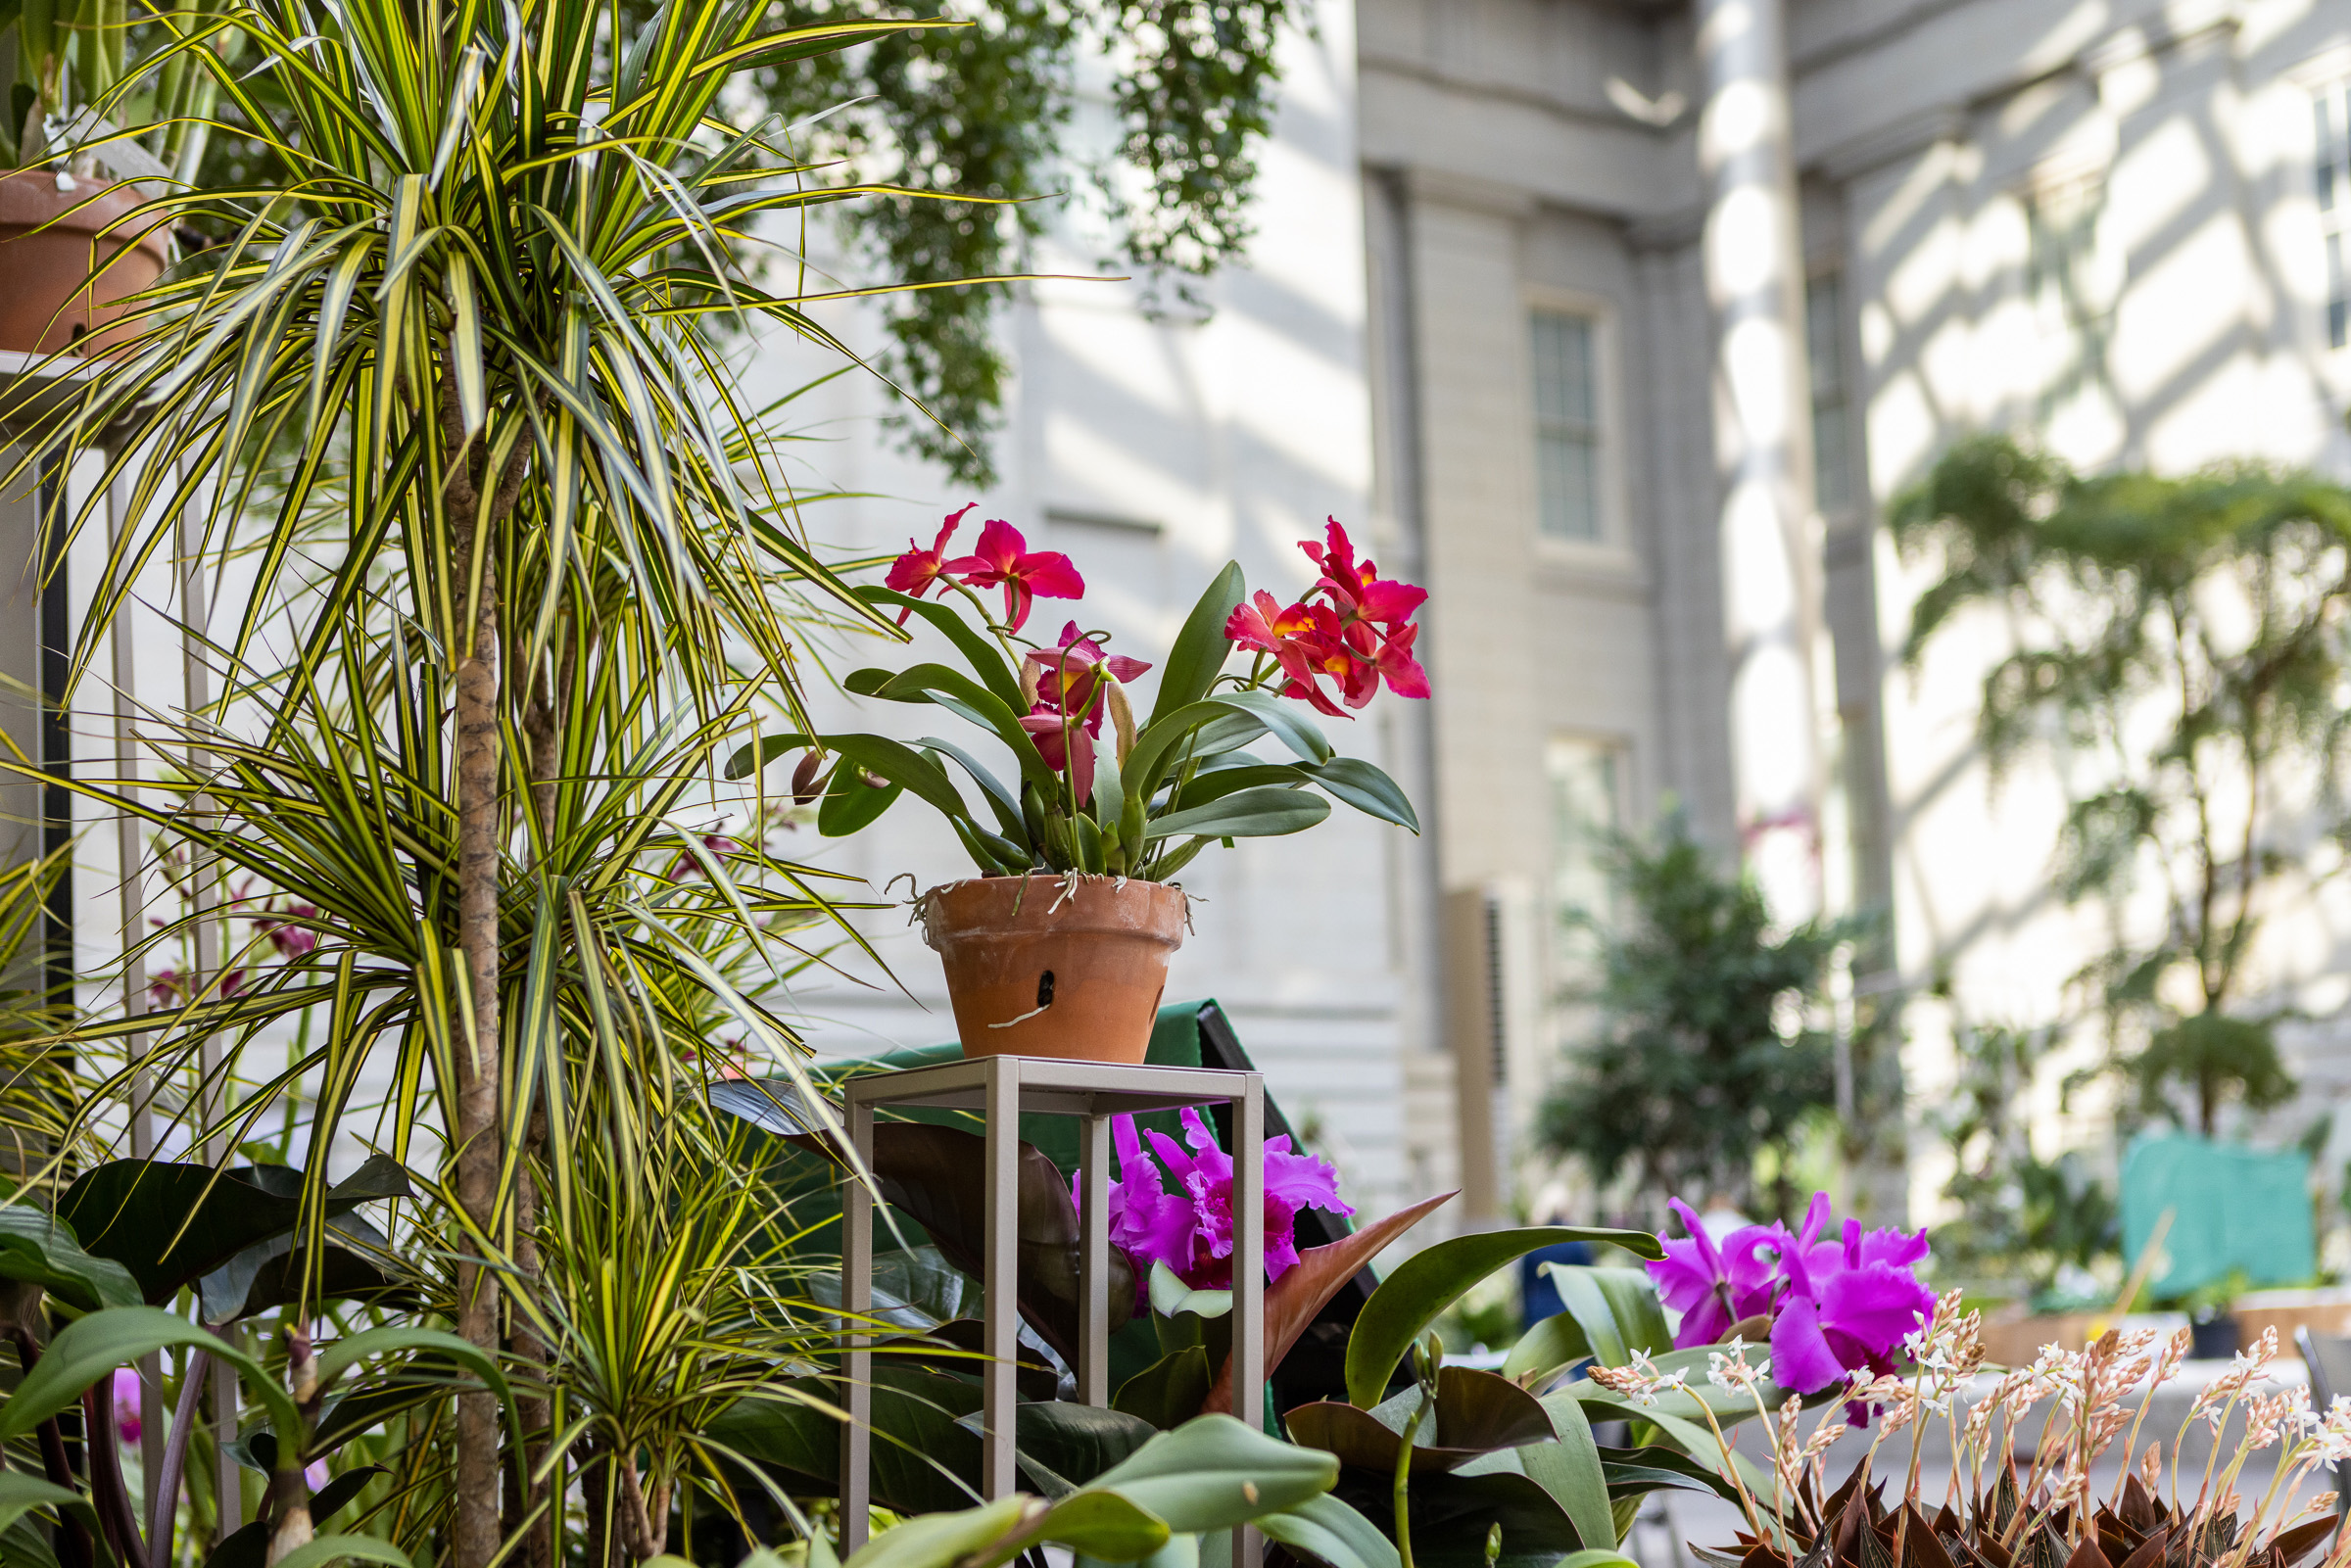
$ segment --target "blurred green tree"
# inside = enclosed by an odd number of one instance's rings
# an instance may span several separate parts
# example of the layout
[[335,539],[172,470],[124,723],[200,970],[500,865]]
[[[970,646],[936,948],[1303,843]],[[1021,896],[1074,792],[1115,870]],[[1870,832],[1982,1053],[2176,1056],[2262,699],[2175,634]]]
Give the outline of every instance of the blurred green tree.
[[[1644,1193],[1703,1203],[1710,1194],[1749,1203],[1757,1153],[1775,1150],[1782,1173],[1806,1122],[1835,1104],[1834,1046],[1829,1032],[1816,1025],[1826,974],[1838,946],[1851,935],[1843,924],[1815,921],[1775,936],[1761,892],[1751,880],[1722,868],[1710,850],[1693,840],[1679,818],[1669,818],[1653,844],[1620,837],[1611,850],[1622,895],[1619,924],[1602,933],[1602,974],[1591,994],[1601,1016],[1594,1037],[1570,1051],[1565,1072],[1540,1109],[1537,1139],[1550,1154],[1580,1159],[1602,1186],[1628,1169]],[[1786,1212],[1795,1195],[1774,1192],[1771,1207]]]
[[[2116,941],[2087,971],[2123,1043],[2145,1042],[2123,1066],[2141,1087],[2144,1105],[2186,1119],[2176,1091],[2185,1089],[2198,1126],[2210,1135],[2221,1104],[2232,1095],[2254,1112],[2281,1105],[2295,1091],[2275,1045],[2279,1011],[2254,1008],[2247,965],[2265,915],[2319,842],[2351,842],[2351,812],[2341,787],[2351,668],[2351,491],[2314,476],[2239,464],[2174,479],[2134,471],[2087,478],[2002,436],[1958,444],[1891,511],[1893,534],[1906,555],[1938,549],[1943,574],[1916,601],[1904,656],[1913,665],[1963,610],[1982,605],[2001,612],[2013,646],[1984,677],[1979,736],[1996,772],[2030,747],[2056,753],[2068,777],[2086,782],[2070,804],[2052,873],[2055,890],[2069,902],[2102,896],[2117,907]],[[2160,892],[2161,922],[2121,919],[2122,897],[2151,882]]]

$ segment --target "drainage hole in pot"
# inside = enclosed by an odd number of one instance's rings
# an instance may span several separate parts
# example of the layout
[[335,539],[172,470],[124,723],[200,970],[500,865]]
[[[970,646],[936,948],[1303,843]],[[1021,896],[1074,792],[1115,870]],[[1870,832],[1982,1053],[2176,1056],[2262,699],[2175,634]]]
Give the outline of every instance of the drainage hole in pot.
[[1040,1009],[1050,1006],[1054,998],[1055,977],[1053,971],[1048,970],[1041,973],[1036,993],[1036,1006]]

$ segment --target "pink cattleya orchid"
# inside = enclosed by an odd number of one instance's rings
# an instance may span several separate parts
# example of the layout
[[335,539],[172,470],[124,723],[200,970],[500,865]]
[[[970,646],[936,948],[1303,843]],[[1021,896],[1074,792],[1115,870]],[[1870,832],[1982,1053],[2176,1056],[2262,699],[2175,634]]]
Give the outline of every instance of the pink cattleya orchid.
[[1320,546],[1310,541],[1299,542],[1301,548],[1323,574],[1316,586],[1330,591],[1340,609],[1348,615],[1393,627],[1405,622],[1427,597],[1426,590],[1398,581],[1379,578],[1374,564],[1367,558],[1358,563],[1345,529],[1332,518],[1326,518],[1326,543]]
[[142,1384],[138,1373],[130,1368],[118,1368],[113,1375],[111,1386],[111,1401],[113,1420],[120,1443],[126,1445],[138,1443],[142,1433]]
[[1076,804],[1082,809],[1090,801],[1095,764],[1095,735],[1082,720],[1069,718],[1048,704],[1040,703],[1036,710],[1019,720],[1022,729],[1030,735],[1047,768],[1070,779]]
[[1321,573],[1308,598],[1284,608],[1263,590],[1231,613],[1224,631],[1229,641],[1275,657],[1286,678],[1280,693],[1306,701],[1319,711],[1335,718],[1345,712],[1324,693],[1320,680],[1331,679],[1347,708],[1363,708],[1376,692],[1383,679],[1398,695],[1420,698],[1430,695],[1426,672],[1412,654],[1416,632],[1409,618],[1428,596],[1423,589],[1379,577],[1371,560],[1358,561],[1343,526],[1328,518],[1325,542],[1302,541],[1299,546]]
[[1663,1301],[1684,1315],[1674,1338],[1677,1349],[1717,1343],[1738,1320],[1769,1314],[1772,1376],[1781,1386],[1809,1395],[1861,1371],[1884,1375],[1895,1370],[1894,1354],[1934,1308],[1935,1295],[1911,1272],[1931,1252],[1924,1230],[1907,1234],[1895,1229],[1863,1230],[1856,1220],[1847,1219],[1840,1240],[1820,1239],[1830,1216],[1830,1199],[1816,1193],[1797,1233],[1779,1224],[1743,1226],[1716,1244],[1688,1205],[1677,1199],[1670,1205],[1688,1232],[1687,1239],[1663,1242],[1667,1258],[1647,1265]]
[[1096,700],[1099,671],[1105,671],[1122,685],[1134,681],[1154,667],[1150,663],[1120,655],[1106,655],[1100,644],[1080,635],[1074,620],[1066,625],[1056,648],[1031,650],[1024,661],[1032,668],[1038,698],[1035,714],[1080,714],[1089,734],[1098,737],[1106,705]]
[[176,970],[165,969],[155,973],[151,977],[148,989],[151,1009],[160,1011],[173,1006],[181,993],[181,977]]
[[[742,852],[744,845],[731,837],[715,833],[701,835],[701,843],[706,853],[714,858],[722,860]],[[689,852],[681,851],[664,874],[670,882],[678,882],[700,873],[700,863]]]
[[[910,537],[908,551],[900,555],[892,565],[885,581],[885,587],[918,599],[929,590],[948,580],[948,567],[944,557],[945,547],[964,516],[978,505],[975,501],[947,514],[931,549],[921,549]],[[904,626],[912,614],[911,608],[901,610],[897,624]]]
[[[1228,1289],[1231,1275],[1233,1164],[1196,1110],[1186,1108],[1181,1115],[1190,1152],[1155,1129],[1145,1134],[1176,1190],[1170,1193],[1137,1137],[1132,1117],[1114,1117],[1122,1177],[1112,1196],[1112,1238],[1145,1274],[1153,1261],[1163,1262],[1195,1289]],[[1269,1281],[1275,1280],[1299,1262],[1294,1224],[1298,1211],[1311,1207],[1348,1215],[1355,1211],[1339,1197],[1335,1169],[1315,1156],[1292,1153],[1287,1135],[1267,1139],[1264,1148],[1265,1264]]]
[[1024,536],[1003,519],[986,520],[973,555],[947,562],[942,569],[974,588],[1002,587],[1005,597],[1005,617],[1011,631],[1018,632],[1026,622],[1032,596],[1078,598],[1084,594],[1083,580],[1066,555],[1057,551],[1029,551]]

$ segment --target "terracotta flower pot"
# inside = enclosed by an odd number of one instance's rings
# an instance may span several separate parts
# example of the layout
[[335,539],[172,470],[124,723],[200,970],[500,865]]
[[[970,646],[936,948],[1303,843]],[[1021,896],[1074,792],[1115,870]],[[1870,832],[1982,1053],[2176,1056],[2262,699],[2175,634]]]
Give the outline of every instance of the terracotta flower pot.
[[[0,349],[43,355],[69,349],[81,354],[105,353],[120,336],[104,329],[122,312],[121,301],[155,283],[168,260],[166,225],[151,222],[140,232],[120,226],[100,238],[99,232],[136,208],[143,199],[132,186],[79,177],[71,191],[60,191],[55,170],[34,166],[0,176]],[[135,253],[114,263],[94,285],[91,273],[127,249]]]
[[930,890],[919,907],[927,943],[940,954],[965,1056],[1014,1055],[1139,1065],[1146,1054],[1173,951],[1180,944],[1186,924],[1186,897],[1178,886],[1107,877],[1035,876],[969,879]]

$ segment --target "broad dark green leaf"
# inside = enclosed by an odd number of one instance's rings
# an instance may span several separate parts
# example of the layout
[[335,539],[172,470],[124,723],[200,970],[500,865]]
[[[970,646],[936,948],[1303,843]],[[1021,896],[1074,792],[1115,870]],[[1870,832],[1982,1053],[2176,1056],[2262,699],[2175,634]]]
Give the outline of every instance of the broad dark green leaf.
[[[59,1212],[71,1222],[87,1252],[119,1261],[133,1274],[147,1303],[160,1304],[260,1241],[292,1231],[299,1220],[302,1172],[291,1167],[261,1165],[217,1169],[202,1164],[125,1160],[103,1164],[82,1174],[60,1200]],[[350,1178],[328,1190],[324,1209],[329,1216],[350,1212],[365,1202],[410,1195],[404,1171],[388,1157],[374,1156]]]
[[1179,1534],[1228,1529],[1269,1513],[1294,1507],[1328,1491],[1338,1475],[1338,1461],[1327,1454],[1282,1443],[1226,1415],[1199,1415],[1179,1428],[1153,1437],[1133,1454],[1098,1477],[1090,1490],[1112,1491],[1149,1510]]
[[1420,825],[1409,799],[1395,781],[1377,766],[1357,757],[1335,757],[1321,764],[1299,764],[1299,768],[1332,795],[1373,817],[1418,832]]
[[1268,1538],[1331,1568],[1401,1568],[1401,1559],[1393,1543],[1367,1517],[1338,1497],[1327,1495],[1257,1521],[1257,1528]]
[[137,1305],[143,1300],[136,1279],[116,1259],[91,1256],[81,1249],[70,1225],[24,1203],[0,1209],[0,1278],[35,1284],[82,1312],[106,1307]]
[[158,1351],[182,1345],[203,1349],[243,1375],[248,1396],[265,1406],[273,1423],[291,1430],[297,1415],[288,1395],[250,1354],[185,1319],[157,1307],[137,1306],[110,1308],[82,1317],[60,1332],[4,1404],[0,1402],[0,1442],[22,1436],[78,1400],[82,1392],[113,1372]]
[[1627,1365],[1634,1350],[1659,1355],[1672,1349],[1671,1333],[1665,1322],[1654,1283],[1643,1270],[1556,1264],[1545,1265],[1567,1312],[1580,1327],[1595,1358],[1604,1366]]
[[1594,1354],[1589,1340],[1574,1313],[1562,1311],[1543,1319],[1524,1332],[1509,1353],[1501,1370],[1503,1375],[1529,1387],[1539,1387],[1560,1372]]
[[1137,1418],[1160,1430],[1171,1430],[1199,1413],[1213,1383],[1209,1354],[1200,1345],[1188,1345],[1172,1352],[1123,1383],[1114,1396],[1112,1409]]
[[974,628],[949,604],[915,599],[881,587],[862,587],[855,591],[859,597],[878,607],[909,609],[951,641],[988,690],[1016,713],[1024,707],[1019,676],[996,641]]
[[878,787],[867,784],[854,767],[836,771],[832,784],[819,806],[817,824],[820,834],[827,837],[847,837],[863,830],[884,815],[903,792],[903,785],[893,782]]
[[1300,832],[1317,825],[1329,816],[1329,802],[1318,794],[1296,787],[1265,786],[1245,789],[1197,807],[1147,820],[1143,835],[1149,840],[1184,834],[1212,837],[1274,836]]
[[1520,1447],[1517,1451],[1522,1470],[1553,1497],[1575,1525],[1578,1535],[1588,1546],[1613,1545],[1616,1540],[1609,1505],[1609,1484],[1588,1421],[1579,1402],[1571,1400],[1543,1404],[1557,1435],[1557,1442]]
[[1016,1446],[1022,1462],[1042,1483],[1048,1474],[1074,1488],[1085,1487],[1110,1468],[1132,1455],[1160,1430],[1145,1419],[1111,1408],[1090,1406],[1068,1401],[1023,1402],[1016,1407]]
[[1364,1308],[1350,1337],[1346,1360],[1346,1378],[1350,1402],[1367,1407],[1374,1403],[1406,1351],[1446,1308],[1494,1272],[1538,1248],[1570,1241],[1605,1242],[1652,1259],[1664,1256],[1654,1235],[1628,1230],[1546,1226],[1475,1233],[1438,1243],[1408,1258],[1377,1289]]
[[[1445,1474],[1496,1449],[1550,1443],[1556,1437],[1553,1420],[1539,1401],[1506,1379],[1481,1370],[1448,1365],[1440,1369],[1436,1402],[1415,1435],[1414,1469]],[[1399,1457],[1402,1436],[1421,1402],[1420,1389],[1413,1386],[1369,1411],[1334,1401],[1309,1403],[1290,1410],[1286,1419],[1292,1440],[1332,1453],[1347,1464],[1392,1473]]]

